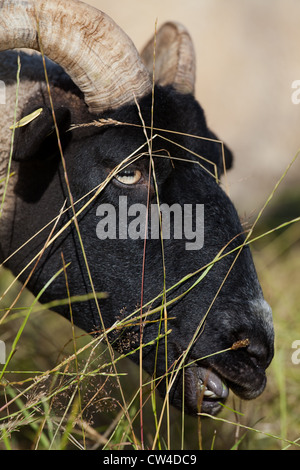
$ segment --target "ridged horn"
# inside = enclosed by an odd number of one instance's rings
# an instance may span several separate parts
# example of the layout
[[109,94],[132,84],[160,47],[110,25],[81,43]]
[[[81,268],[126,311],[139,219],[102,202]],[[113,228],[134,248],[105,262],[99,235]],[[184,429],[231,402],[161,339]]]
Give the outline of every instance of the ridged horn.
[[77,0],[0,0],[0,50],[19,48],[28,48],[40,51],[40,43],[45,55],[58,64],[64,69],[83,93],[87,105],[92,113],[100,113],[110,108],[115,109],[124,104],[134,101],[134,96],[138,99],[151,91],[151,82],[149,74],[140,57],[132,41],[112,19],[104,13],[92,7]]
[[155,79],[156,83],[163,86],[168,85],[173,85],[176,90],[185,94],[190,93],[194,94],[195,84],[195,53],[192,40],[188,32],[184,26],[176,22],[168,22],[163,24],[156,34],[147,44],[144,48],[141,54],[142,59],[151,74],[153,70],[154,48],[154,43],[156,40],[155,53]]

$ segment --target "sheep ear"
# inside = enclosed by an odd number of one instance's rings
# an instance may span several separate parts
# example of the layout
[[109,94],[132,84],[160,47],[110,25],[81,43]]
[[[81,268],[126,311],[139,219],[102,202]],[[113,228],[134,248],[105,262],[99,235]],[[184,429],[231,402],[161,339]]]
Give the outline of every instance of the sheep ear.
[[192,40],[187,30],[182,24],[175,22],[164,23],[154,36],[146,45],[141,53],[141,57],[151,76],[153,75],[154,59],[155,56],[155,82],[161,86],[172,85],[179,92],[185,94],[194,94],[195,82],[195,53]]
[[[223,154],[222,147],[220,148],[221,154],[221,163],[220,168],[221,166],[221,171],[223,174],[225,170],[229,170],[233,165],[233,161],[234,159],[232,151],[228,148],[226,144],[223,143],[224,155],[224,162],[223,159]],[[224,170],[224,166],[225,164],[225,168]]]
[[216,134],[209,130],[208,133],[208,137],[214,141],[214,150],[215,148],[214,154],[211,159],[217,165],[218,169],[219,175],[223,174],[225,170],[229,170],[233,165],[234,156],[232,152],[229,148],[223,141],[218,138]]
[[[17,124],[15,132],[14,145],[13,160],[18,162],[45,159],[52,155],[58,148],[56,132],[51,109],[45,107],[42,111],[36,113],[36,118],[34,112],[30,113],[26,112],[24,116]],[[60,107],[55,110],[55,116],[57,125],[60,132],[64,131],[70,126],[71,118],[71,114],[68,108]]]

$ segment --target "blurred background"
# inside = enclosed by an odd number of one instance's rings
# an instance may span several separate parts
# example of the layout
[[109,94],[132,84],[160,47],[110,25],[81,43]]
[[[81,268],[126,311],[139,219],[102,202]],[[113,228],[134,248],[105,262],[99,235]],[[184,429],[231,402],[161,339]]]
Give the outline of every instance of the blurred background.
[[[205,110],[209,126],[232,150],[235,156],[234,168],[228,173],[229,192],[244,222],[253,221],[300,148],[300,106],[292,103],[292,83],[300,78],[300,0],[184,0],[89,0],[90,4],[109,14],[130,37],[139,51],[153,34],[156,18],[159,25],[168,20],[181,21],[188,29],[194,41],[197,61],[196,97]],[[244,412],[242,417],[226,410],[220,415],[222,419],[259,429],[258,433],[220,421],[206,420],[200,424],[194,419],[186,418],[184,444],[187,449],[197,449],[201,433],[204,448],[229,449],[238,443],[240,447],[251,449],[269,449],[296,448],[289,442],[297,442],[300,437],[300,365],[292,362],[293,342],[300,339],[300,223],[297,222],[262,238],[252,245],[255,262],[265,295],[273,310],[276,339],[275,357],[268,371],[268,383],[265,393],[255,401],[240,403],[233,398],[229,405]],[[20,339],[17,351],[11,362],[11,370],[46,370],[54,367],[61,354],[65,354],[67,339],[72,336],[70,324],[55,314],[42,312],[31,317]],[[300,216],[300,156],[291,167],[259,220],[255,235],[263,233]],[[87,437],[95,448],[100,447],[106,439],[107,431],[119,416],[113,409],[104,412],[94,411]],[[12,434],[11,445],[16,448],[33,448],[37,441],[37,432],[33,424],[15,424],[17,430],[22,428],[25,432]],[[133,396],[139,385],[138,370],[128,359],[120,368],[130,375],[124,377],[124,393]],[[181,448],[181,414],[173,410],[171,414],[172,436],[172,448]],[[145,439],[150,447],[155,431],[152,409],[148,414],[145,410]],[[6,331],[4,340],[11,344],[21,324],[16,313]],[[7,273],[0,280],[1,293],[12,279]],[[14,391],[7,390],[5,400],[9,400],[18,389],[18,385]],[[22,305],[30,304],[33,300],[26,294]],[[77,337],[83,341],[88,341],[82,332],[77,331]],[[4,301],[7,307],[16,294],[12,292],[11,297]],[[108,404],[114,387],[106,395]]]
[[[250,212],[260,209],[279,178],[300,147],[299,131],[300,127],[300,105],[292,104],[292,82],[300,78],[300,31],[299,27],[300,5],[299,0],[227,0],[223,2],[219,0],[156,0],[149,2],[145,0],[90,0],[89,3],[110,15],[126,32],[140,51],[154,32],[156,18],[159,26],[170,19],[183,23],[189,31],[194,41],[197,64],[196,96],[206,113],[208,123],[221,139],[231,147],[235,155],[234,170],[228,174],[231,195],[240,210]],[[300,167],[300,162],[285,179],[285,183],[299,185]]]

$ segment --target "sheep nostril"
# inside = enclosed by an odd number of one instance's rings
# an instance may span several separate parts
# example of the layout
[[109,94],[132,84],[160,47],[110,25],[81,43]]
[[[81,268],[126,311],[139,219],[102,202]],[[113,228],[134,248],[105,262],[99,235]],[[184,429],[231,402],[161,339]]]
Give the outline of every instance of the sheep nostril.
[[260,343],[253,341],[252,343],[251,340],[248,347],[247,345],[247,351],[255,367],[260,368],[264,368],[265,370],[268,366],[271,360],[273,354],[270,351],[270,350],[266,344]]
[[253,364],[256,368],[259,368],[262,361],[261,360],[257,355],[254,355],[250,353],[249,355],[251,360]]

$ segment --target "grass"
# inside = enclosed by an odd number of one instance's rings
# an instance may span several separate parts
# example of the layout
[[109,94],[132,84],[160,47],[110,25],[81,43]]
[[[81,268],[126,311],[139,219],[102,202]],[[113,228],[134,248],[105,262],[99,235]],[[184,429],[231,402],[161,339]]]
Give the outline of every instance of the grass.
[[[169,407],[154,395],[155,383],[131,363],[126,346],[123,355],[113,352],[107,344],[104,337],[93,339],[56,314],[47,310],[38,304],[38,297],[34,298],[17,283],[12,284],[14,278],[4,269],[0,279],[0,292],[8,292],[2,304],[1,338],[7,343],[8,360],[1,373],[0,406],[0,427],[1,433],[0,448],[5,449],[96,449],[100,448],[115,449],[159,448],[176,449],[236,449],[281,449],[300,448],[300,433],[298,416],[299,390],[299,365],[292,363],[292,343],[300,337],[299,316],[300,228],[299,221],[292,223],[287,220],[281,220],[283,227],[279,230],[270,229],[275,220],[278,225],[278,215],[271,212],[257,226],[253,237],[257,241],[251,245],[257,269],[266,297],[272,306],[276,336],[276,348],[275,357],[268,371],[268,385],[264,395],[252,402],[243,402],[232,396],[225,410],[216,418],[208,417],[190,418]],[[140,410],[143,406],[143,432],[141,441]],[[296,219],[297,212],[289,215],[291,221]],[[8,305],[15,306],[7,317]]]
[[[125,342],[121,354],[114,351],[107,340],[107,330],[101,337],[93,338],[62,318],[38,304],[38,300],[46,285],[36,298],[14,281],[10,273],[1,268],[0,291],[3,295],[0,314],[1,338],[7,345],[7,360],[0,373],[0,449],[140,449],[144,448],[171,449],[300,449],[300,432],[298,416],[299,390],[299,365],[292,363],[292,343],[300,337],[299,316],[300,294],[299,290],[300,254],[300,222],[298,204],[295,213],[276,219],[268,210],[276,208],[276,200],[281,194],[281,184],[290,168],[290,165],[282,174],[270,197],[252,225],[247,238],[251,244],[259,276],[267,299],[273,308],[276,337],[276,354],[268,372],[268,386],[263,395],[253,402],[243,402],[232,395],[221,414],[214,418],[202,415],[194,419],[169,406],[168,399],[162,400],[155,395],[157,378],[150,378],[130,361],[130,352]],[[118,321],[112,328],[118,328],[126,322],[139,321],[142,330],[144,318],[151,314],[145,305],[140,316],[135,312],[129,312],[128,318]],[[76,205],[70,192],[71,209],[78,236],[81,241]],[[148,154],[152,155],[152,140],[160,136],[163,131],[151,129],[152,137],[146,142]],[[198,284],[214,264],[210,264],[198,272],[198,278],[193,287]],[[170,386],[181,364],[180,360],[169,373],[168,382]],[[167,304],[162,295],[161,322],[166,322]],[[90,197],[88,204],[105,186],[114,173]],[[62,272],[68,287],[67,266],[62,259]],[[126,159],[125,163],[140,156],[141,148]],[[93,289],[92,295],[97,303],[102,294]],[[67,298],[66,302],[72,307],[72,302],[83,299]],[[298,154],[291,160],[291,165],[297,163]],[[155,170],[150,157],[154,178]],[[87,272],[89,267],[85,257]]]
[[[118,371],[118,382],[112,367],[110,354],[102,340],[99,344],[77,328],[72,331],[71,324],[51,311],[35,310],[26,325],[18,342],[18,349],[12,357],[2,382],[0,402],[1,407],[6,404],[0,415],[1,449],[55,449],[84,448],[133,449],[140,445],[140,425],[138,417],[140,380],[137,368],[128,358],[117,355],[114,359]],[[254,401],[242,402],[235,397],[231,397],[227,408],[216,418],[196,419],[187,417],[183,419],[179,411],[171,409],[164,415],[157,442],[157,447],[176,449],[199,449],[199,432],[201,432],[201,448],[230,449],[237,447],[244,449],[269,449],[298,448],[300,435],[298,414],[299,400],[299,365],[292,364],[292,342],[300,336],[300,330],[297,318],[300,295],[297,283],[290,280],[299,278],[300,258],[300,239],[282,253],[282,246],[296,229],[296,224],[287,229],[266,246],[255,247],[254,253],[261,282],[273,309],[276,335],[276,348],[275,357],[268,371],[268,385],[263,395]],[[158,398],[154,408],[151,402],[151,390],[154,384],[143,374],[143,398],[146,402],[143,409],[144,447],[151,447],[156,435],[156,427],[163,404]],[[4,337],[9,349],[15,339],[27,313],[21,306],[32,305],[35,300],[28,292],[24,292],[19,300],[17,308],[5,325]],[[7,271],[1,278],[1,292],[11,282],[11,275]],[[122,386],[128,413],[124,411],[118,383]],[[76,343],[77,355],[74,355],[74,339]],[[168,426],[172,431],[168,439]],[[16,293],[10,292],[11,300]]]

